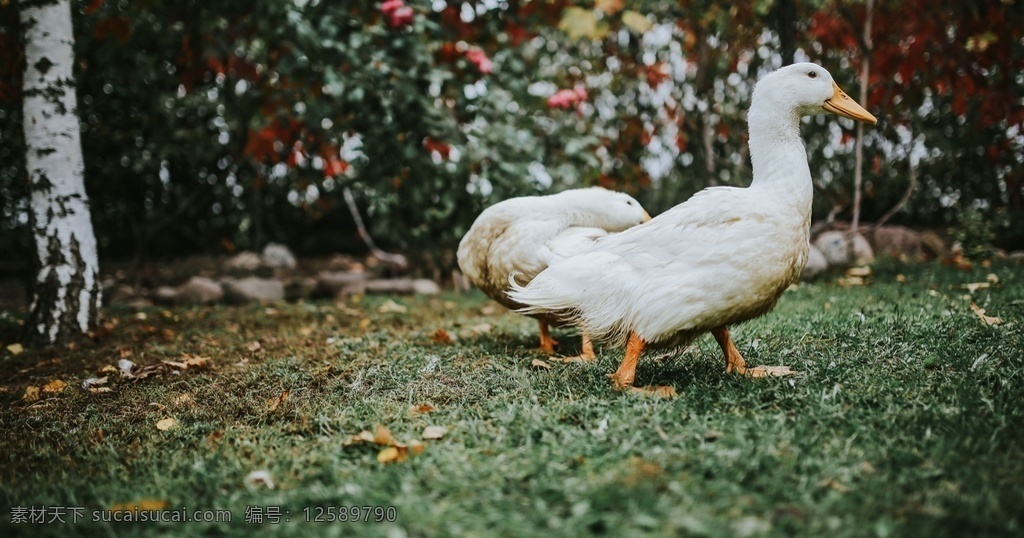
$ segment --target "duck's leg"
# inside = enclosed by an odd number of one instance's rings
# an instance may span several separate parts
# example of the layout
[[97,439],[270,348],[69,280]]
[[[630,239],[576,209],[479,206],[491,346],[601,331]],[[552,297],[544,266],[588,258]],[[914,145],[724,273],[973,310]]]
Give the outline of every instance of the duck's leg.
[[589,334],[584,331],[581,332],[582,346],[581,352],[578,356],[566,357],[559,360],[562,362],[593,362],[596,358],[596,353],[595,353],[592,340]]
[[552,338],[549,331],[549,327],[547,323],[539,320],[540,349],[547,354],[553,354],[555,351],[555,346],[559,343],[554,339]]
[[799,373],[792,370],[786,366],[760,366],[753,368],[748,368],[743,358],[732,342],[728,328],[724,326],[711,331],[722,350],[726,360],[726,372],[756,378],[771,376],[780,377]]
[[632,387],[635,377],[635,372],[638,361],[647,343],[635,332],[630,334],[626,347],[624,359],[615,373],[610,375],[616,390],[628,390],[644,394],[666,397],[673,397],[677,396],[675,389],[669,386],[656,386]]

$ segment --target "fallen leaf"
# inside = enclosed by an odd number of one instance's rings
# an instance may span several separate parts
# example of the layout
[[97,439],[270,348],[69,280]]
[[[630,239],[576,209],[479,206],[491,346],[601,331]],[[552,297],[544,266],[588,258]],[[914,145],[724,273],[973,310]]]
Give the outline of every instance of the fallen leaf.
[[58,379],[48,383],[42,387],[42,392],[52,394],[56,394],[62,392],[67,387],[67,383],[63,381]]
[[122,358],[117,361],[117,367],[120,372],[122,376],[129,378],[133,377],[132,370],[134,366],[133,362],[127,359]]
[[22,400],[28,403],[32,403],[38,401],[40,398],[40,389],[35,386],[27,386],[22,397]]
[[551,365],[543,360],[539,359],[532,359],[531,366],[535,368],[550,369]]
[[246,485],[250,487],[264,486],[268,489],[275,489],[275,484],[269,471],[267,470],[258,470],[250,472],[246,477],[245,480]]
[[986,315],[986,310],[979,307],[976,304],[972,303],[970,307],[971,309],[985,324],[990,326],[999,325],[1003,323],[1002,319],[998,317]]
[[195,401],[192,395],[187,393],[181,393],[176,396],[173,401],[175,406],[185,407],[189,407],[195,404]]
[[668,386],[646,386],[642,387],[630,387],[630,393],[646,396],[653,396],[663,398],[675,398],[679,396],[674,387]]
[[455,340],[455,336],[450,333],[443,328],[439,328],[432,334],[432,341],[437,344],[448,345],[453,344]]
[[289,395],[289,391],[285,390],[275,397],[268,399],[266,403],[268,412],[272,412],[276,411]]
[[967,283],[960,286],[967,289],[969,293],[974,293],[980,289],[986,289],[991,287],[991,282],[976,282],[972,283]]
[[488,323],[482,323],[472,326],[471,331],[475,334],[486,334],[492,331],[492,325]]
[[108,373],[106,374],[120,372],[117,368],[112,365],[107,365],[100,369],[101,374],[102,373]]
[[907,279],[905,275],[901,274],[897,274],[895,278],[898,283],[906,283]]
[[117,512],[122,511],[150,511],[163,510],[169,506],[169,502],[164,500],[146,499],[137,501],[114,504],[108,510]]
[[434,406],[430,404],[421,404],[419,405],[413,405],[409,407],[409,412],[412,414],[425,414],[437,410]]
[[987,281],[993,284],[998,284],[1000,281],[999,276],[994,273],[989,273],[986,277]]
[[703,433],[703,439],[706,441],[712,442],[722,438],[725,435],[724,432],[717,430],[709,430]]
[[255,352],[261,349],[262,346],[259,341],[253,341],[246,345],[246,349],[251,352]]
[[480,308],[481,315],[488,316],[496,314],[499,310],[493,305],[487,305]]
[[166,409],[166,406],[160,403],[156,402],[151,402],[148,406],[152,407],[158,411],[162,411],[162,410]]
[[114,391],[109,387],[104,386],[102,387],[94,387],[96,388],[91,387],[86,389],[89,393],[94,394],[99,394],[110,393]]
[[406,460],[406,455],[398,448],[393,446],[389,446],[380,451],[377,456],[377,461],[384,464],[395,462],[400,462]]
[[374,442],[374,434],[367,430],[363,430],[357,434],[350,436],[347,440],[342,443],[345,446],[353,444],[365,442],[370,443]]
[[426,445],[420,441],[415,439],[410,442],[408,448],[410,454],[415,455],[422,453],[425,449]]
[[88,390],[95,386],[101,385],[105,385],[108,381],[108,376],[103,377],[99,378],[94,377],[85,379],[82,384],[82,388]]
[[138,320],[146,320],[148,316],[145,312],[139,312],[133,317]]
[[20,354],[24,351],[24,347],[19,343],[14,343],[5,347],[12,355],[16,356]]
[[159,420],[156,424],[157,429],[161,431],[165,431],[170,429],[176,427],[178,423],[176,419],[172,418],[166,418]]
[[377,425],[373,438],[373,442],[379,445],[395,445],[396,443],[392,434],[386,426],[382,425]]
[[866,277],[871,276],[872,272],[870,266],[862,266],[860,267],[852,267],[846,270],[846,275],[854,277]]
[[368,318],[363,318],[359,323],[359,327],[360,329],[365,331],[369,328],[371,324],[371,320]]
[[118,350],[120,358],[127,358],[132,356],[133,355],[133,351],[127,348],[119,348]]
[[299,334],[304,337],[308,337],[313,333],[313,329],[311,327],[305,326],[307,327],[301,327],[299,330]]
[[424,430],[422,434],[422,438],[428,440],[434,440],[441,439],[447,432],[447,428],[440,426],[427,426]]
[[838,481],[831,478],[825,478],[817,484],[821,487],[825,487],[830,488],[838,492],[843,493],[848,492],[849,488],[845,485]]
[[389,299],[378,307],[377,312],[382,314],[387,313],[403,313],[407,312],[407,307],[398,303],[393,300]]

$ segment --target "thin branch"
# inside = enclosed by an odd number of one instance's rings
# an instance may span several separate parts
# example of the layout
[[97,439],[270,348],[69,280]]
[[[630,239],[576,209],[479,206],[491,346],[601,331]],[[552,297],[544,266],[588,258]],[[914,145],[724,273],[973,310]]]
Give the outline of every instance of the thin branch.
[[358,233],[373,255],[377,258],[383,261],[396,264],[400,267],[407,267],[408,262],[405,256],[401,254],[394,254],[386,252],[380,249],[368,232],[366,228],[355,201],[354,195],[348,186],[343,186],[343,195],[347,206],[357,227]]

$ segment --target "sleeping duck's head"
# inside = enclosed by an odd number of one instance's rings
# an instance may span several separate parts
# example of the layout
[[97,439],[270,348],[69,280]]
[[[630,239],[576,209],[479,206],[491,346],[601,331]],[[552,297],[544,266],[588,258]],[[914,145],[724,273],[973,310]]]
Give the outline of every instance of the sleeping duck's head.
[[877,123],[877,119],[839,88],[828,71],[821,66],[811,63],[797,63],[779,69],[767,75],[757,83],[752,97],[751,112],[758,110],[780,112],[787,109],[794,111],[800,116],[829,112],[859,121],[873,124]]
[[560,196],[571,197],[574,205],[585,214],[584,218],[587,222],[580,224],[601,228],[611,232],[618,232],[647,221],[651,219],[650,215],[646,212],[637,200],[627,194],[598,187],[576,189],[562,192]]

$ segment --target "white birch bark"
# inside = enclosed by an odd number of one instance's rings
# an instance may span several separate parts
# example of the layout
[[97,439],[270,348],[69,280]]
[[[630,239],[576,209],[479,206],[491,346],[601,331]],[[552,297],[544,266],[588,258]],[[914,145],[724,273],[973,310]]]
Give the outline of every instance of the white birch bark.
[[84,169],[73,70],[73,37],[70,0],[20,0],[19,10],[24,36],[26,65],[23,84],[23,120],[26,145],[26,162],[31,194],[31,222],[36,248],[36,274],[30,311],[25,323],[25,339],[29,344],[42,345],[63,342],[95,328],[100,300],[96,243],[84,186]]

